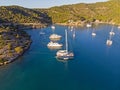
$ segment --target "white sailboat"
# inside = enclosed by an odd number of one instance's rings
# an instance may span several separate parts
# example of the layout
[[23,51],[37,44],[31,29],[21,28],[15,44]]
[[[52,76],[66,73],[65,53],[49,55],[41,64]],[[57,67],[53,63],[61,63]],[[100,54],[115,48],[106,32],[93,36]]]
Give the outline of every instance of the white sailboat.
[[110,46],[112,45],[112,40],[109,40],[109,38],[106,42],[107,45]]
[[74,29],[73,34],[73,38],[75,38],[76,34]]
[[72,26],[71,25],[70,30],[73,31],[74,27]]
[[67,34],[67,30],[65,30],[65,35],[66,33],[65,37],[66,35],[65,39],[66,43],[66,49],[65,50],[61,50],[57,51],[56,56],[58,59],[66,60],[73,59],[74,55],[74,53],[73,52],[69,52],[68,49],[68,45]]
[[86,23],[86,27],[90,28],[91,26],[92,28],[92,25],[88,23],[87,25]]
[[115,35],[115,32],[113,30],[113,26],[111,30],[109,33],[111,35]]
[[50,27],[54,30],[55,30],[55,26],[53,25]]
[[109,39],[108,40],[107,38],[106,45],[111,46],[113,42],[112,41],[112,35],[109,35]]
[[94,36],[95,38],[96,34],[93,29],[92,36]]
[[107,39],[106,44],[106,45],[111,46],[113,42],[112,40],[112,36],[116,35],[115,34],[113,31],[114,26],[112,26],[112,28],[110,32],[109,33],[109,39]]
[[93,31],[92,36],[96,36],[96,32],[95,34]]

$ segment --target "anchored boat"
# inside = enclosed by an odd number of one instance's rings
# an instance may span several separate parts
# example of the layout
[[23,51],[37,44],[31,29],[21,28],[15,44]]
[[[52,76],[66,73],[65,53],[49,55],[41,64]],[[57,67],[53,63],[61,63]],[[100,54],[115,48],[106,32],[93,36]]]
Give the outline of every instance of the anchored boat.
[[51,34],[49,38],[52,39],[61,39],[62,36],[56,34],[52,34],[52,36]]
[[64,45],[54,42],[53,43],[52,41],[48,43],[47,46],[50,47],[62,47]]
[[65,37],[66,41],[65,39],[66,45],[66,49],[65,50],[61,50],[57,51],[56,56],[58,59],[66,60],[73,59],[74,55],[74,53],[69,51],[68,50],[68,45],[67,34],[67,30],[65,30],[66,39]]

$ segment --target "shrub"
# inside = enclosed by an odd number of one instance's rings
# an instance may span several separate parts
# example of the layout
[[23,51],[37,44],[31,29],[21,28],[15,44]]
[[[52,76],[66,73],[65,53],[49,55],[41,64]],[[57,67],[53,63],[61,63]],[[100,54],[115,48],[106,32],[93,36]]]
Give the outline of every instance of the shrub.
[[15,51],[19,54],[23,52],[23,48],[19,46],[15,48]]

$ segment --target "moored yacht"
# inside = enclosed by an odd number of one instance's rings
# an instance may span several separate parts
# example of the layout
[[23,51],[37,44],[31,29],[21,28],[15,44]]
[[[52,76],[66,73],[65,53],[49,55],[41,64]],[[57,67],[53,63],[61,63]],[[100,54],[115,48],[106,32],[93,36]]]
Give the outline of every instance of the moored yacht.
[[108,33],[111,35],[115,35],[116,34],[112,31]]
[[76,30],[74,28],[72,34],[73,40],[76,36]]
[[106,45],[111,46],[112,44],[112,40],[107,39],[109,40],[106,41]]
[[47,46],[50,47],[62,47],[64,45],[54,42],[53,43],[52,41],[48,43]]
[[111,35],[115,35],[115,32],[112,30],[114,30],[114,26],[112,26],[112,28],[110,32],[108,33]]
[[112,39],[112,35],[109,35],[109,39],[107,39],[106,44],[106,45],[111,46],[113,42]]
[[86,24],[86,28],[87,26],[88,28],[93,26],[90,24]]
[[56,27],[52,25],[51,27],[54,31],[55,28]]
[[51,34],[49,38],[52,39],[60,39],[62,36],[56,34],[52,34],[52,36]]
[[96,28],[93,28],[91,36],[92,35],[94,38],[96,36],[95,29]]
[[61,50],[57,51],[56,56],[58,59],[66,60],[73,59],[74,55],[74,53],[73,52],[69,52],[68,50],[68,46],[67,35],[67,30],[65,30],[66,36],[65,40],[66,38],[65,42],[66,40],[66,49],[65,50]]
[[92,36],[96,36],[96,32],[95,34],[93,31]]

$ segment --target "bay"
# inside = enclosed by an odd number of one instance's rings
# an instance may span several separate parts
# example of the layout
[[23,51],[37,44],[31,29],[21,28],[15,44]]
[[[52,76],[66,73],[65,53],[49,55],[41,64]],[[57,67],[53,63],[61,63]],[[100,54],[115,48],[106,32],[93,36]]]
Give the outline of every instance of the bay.
[[[116,27],[118,26],[114,26],[114,30],[115,34],[112,38],[113,43],[110,47],[106,45],[106,41],[109,37],[109,32],[111,31],[112,25],[102,24],[97,26],[96,25],[95,30],[96,35],[94,38],[91,34],[93,30],[93,28],[80,27],[74,27],[75,30],[71,30],[66,26],[62,26],[56,25],[56,29],[54,31],[49,27],[41,29],[34,29],[26,30],[28,34],[30,34],[33,42],[31,45],[30,49],[24,53],[25,54],[13,62],[5,66],[1,66],[0,69],[0,90],[120,90],[120,30]],[[64,42],[65,34],[65,29],[68,29],[69,50],[74,52],[75,56],[73,60],[66,61],[62,61],[58,60],[55,58],[57,50],[50,50],[47,46],[49,40],[50,42],[49,37],[52,33],[56,33],[62,36],[62,39],[58,42],[63,44],[63,50],[65,47],[65,40]],[[73,32],[75,32],[75,36],[73,39]],[[43,32],[46,34],[41,34],[41,32]]]

